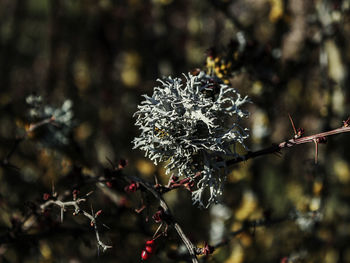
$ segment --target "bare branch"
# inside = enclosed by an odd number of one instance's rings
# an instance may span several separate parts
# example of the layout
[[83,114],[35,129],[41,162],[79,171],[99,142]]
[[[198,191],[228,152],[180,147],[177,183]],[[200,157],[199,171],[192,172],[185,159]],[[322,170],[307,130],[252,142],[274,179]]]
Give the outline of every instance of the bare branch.
[[49,200],[40,206],[41,210],[44,210],[50,206],[55,205],[59,207],[60,207],[61,213],[61,223],[63,220],[63,215],[66,210],[67,207],[73,207],[74,209],[73,215],[82,214],[89,219],[90,219],[91,224],[94,228],[95,233],[97,242],[97,244],[98,250],[101,246],[103,252],[107,250],[108,248],[112,248],[112,246],[107,245],[103,243],[100,239],[99,231],[98,228],[96,220],[96,216],[92,212],[91,214],[85,211],[80,208],[79,204],[86,201],[86,199],[84,198],[78,198],[77,200],[69,201],[64,202],[59,200]]

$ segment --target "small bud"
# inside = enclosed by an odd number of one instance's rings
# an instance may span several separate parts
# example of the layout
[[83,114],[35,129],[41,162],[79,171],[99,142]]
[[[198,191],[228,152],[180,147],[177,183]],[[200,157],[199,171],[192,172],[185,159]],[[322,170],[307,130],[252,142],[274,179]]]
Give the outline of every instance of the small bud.
[[125,191],[129,193],[136,192],[139,188],[139,183],[133,181],[123,189],[125,190]]
[[124,169],[128,164],[128,160],[122,159],[120,159],[118,165],[118,169]]
[[164,209],[161,207],[160,206],[158,210],[152,217],[156,223],[159,223],[163,221],[164,219],[165,214],[164,213]]
[[297,131],[296,137],[297,135],[298,137],[298,138],[302,136],[305,132],[306,131],[302,128],[298,128]]
[[100,210],[95,213],[95,218],[102,214],[102,210]]
[[316,140],[317,143],[323,144],[327,143],[327,138],[325,137],[320,137],[316,138]]
[[111,181],[107,181],[106,183],[107,187],[111,188],[113,185],[113,183]]
[[79,193],[79,190],[75,189],[74,189],[72,193],[73,197],[73,200],[76,200]]
[[50,194],[46,193],[44,193],[43,196],[43,200],[47,201],[51,196]]
[[343,127],[349,127],[350,125],[350,117],[345,121],[343,121]]
[[206,256],[213,253],[214,251],[214,247],[207,244],[209,243],[205,242],[205,244],[203,248],[202,249],[202,254],[206,255]]

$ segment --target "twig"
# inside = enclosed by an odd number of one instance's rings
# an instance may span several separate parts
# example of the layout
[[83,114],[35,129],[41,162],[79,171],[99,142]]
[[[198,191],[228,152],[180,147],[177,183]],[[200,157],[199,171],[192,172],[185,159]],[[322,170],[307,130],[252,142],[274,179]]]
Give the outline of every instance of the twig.
[[239,229],[230,233],[229,233],[227,238],[219,242],[213,246],[215,250],[216,249],[223,246],[227,245],[231,239],[242,233],[247,231],[253,228],[254,232],[256,227],[268,226],[284,222],[286,221],[295,219],[294,217],[290,216],[285,216],[287,217],[283,217],[274,219],[265,219],[267,218],[250,221],[243,222],[243,226]]
[[23,136],[20,136],[15,139],[12,147],[8,153],[6,155],[0,162],[0,166],[14,168],[14,169],[18,169],[18,168],[10,163],[10,159],[15,152],[23,141],[28,138],[29,133],[33,132],[40,127],[41,127],[47,124],[51,124],[55,122],[55,118],[56,117],[52,116],[50,117],[42,120],[36,123],[32,123],[27,127],[26,132]]
[[82,214],[89,219],[90,219],[91,224],[94,228],[95,233],[97,242],[97,244],[98,250],[101,246],[103,252],[107,250],[108,248],[112,248],[112,246],[107,245],[103,243],[100,239],[99,231],[98,228],[96,220],[97,214],[96,212],[95,216],[92,212],[91,214],[81,209],[80,208],[79,204],[86,201],[86,199],[84,198],[78,198],[77,200],[69,201],[64,202],[59,200],[49,200],[40,206],[41,210],[45,210],[48,207],[52,205],[56,205],[56,206],[60,207],[61,213],[61,222],[63,222],[63,217],[65,210],[66,212],[66,207],[73,207],[74,209],[73,215]]

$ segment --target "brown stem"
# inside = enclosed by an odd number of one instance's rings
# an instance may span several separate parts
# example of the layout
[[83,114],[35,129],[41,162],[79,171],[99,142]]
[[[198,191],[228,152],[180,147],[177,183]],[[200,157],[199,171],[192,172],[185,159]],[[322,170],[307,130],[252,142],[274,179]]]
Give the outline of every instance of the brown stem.
[[138,177],[130,176],[124,176],[127,178],[131,181],[134,181],[138,183],[143,186],[146,190],[153,194],[154,197],[159,200],[160,204],[164,211],[168,216],[170,224],[170,225],[174,227],[181,239],[185,245],[190,255],[192,263],[197,263],[199,262],[196,255],[197,248],[196,247],[189,239],[185,234],[182,229],[180,225],[177,223],[172,215],[170,210],[167,204],[164,200],[162,196],[154,186],[148,182]]
[[278,144],[275,144],[271,146],[254,152],[248,152],[247,154],[243,155],[231,160],[228,160],[226,163],[228,166],[231,165],[253,158],[260,156],[274,153],[278,153],[281,149],[285,148],[289,148],[293,147],[297,145],[313,142],[318,138],[330,136],[342,133],[350,132],[350,126],[347,127],[343,126],[343,127],[328,131],[308,136],[297,138],[293,138]]

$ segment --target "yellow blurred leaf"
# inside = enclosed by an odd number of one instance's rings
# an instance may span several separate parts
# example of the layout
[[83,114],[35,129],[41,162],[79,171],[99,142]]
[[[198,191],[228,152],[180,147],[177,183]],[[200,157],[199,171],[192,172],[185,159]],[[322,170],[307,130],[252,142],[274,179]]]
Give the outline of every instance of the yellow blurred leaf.
[[224,262],[227,263],[240,263],[244,261],[244,252],[242,246],[240,244],[236,244],[233,248],[230,257]]
[[92,133],[92,129],[91,125],[87,122],[84,122],[77,127],[74,132],[75,138],[78,142],[81,142],[86,140]]
[[51,259],[52,256],[51,249],[45,241],[41,241],[43,242],[40,242],[40,244],[39,248],[42,255],[45,260]]
[[282,18],[284,10],[283,1],[281,0],[269,0],[271,7],[269,15],[269,20],[274,23],[278,21],[281,17]]
[[136,161],[136,167],[138,171],[142,174],[146,176],[151,176],[156,170],[156,168],[154,164],[150,161],[143,159]]
[[350,182],[350,171],[349,166],[345,161],[341,160],[338,160],[334,162],[334,166],[333,169],[335,173],[336,176],[340,182],[345,184]]
[[257,206],[257,199],[253,192],[249,191],[245,191],[247,192],[244,192],[242,202],[240,208],[236,211],[235,215],[236,219],[242,221],[246,219],[256,210]]

